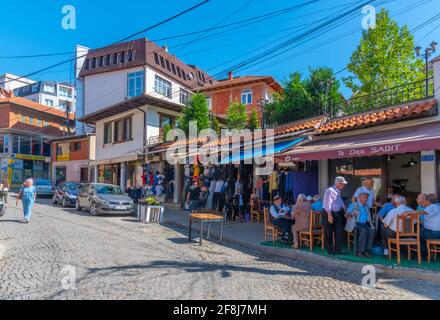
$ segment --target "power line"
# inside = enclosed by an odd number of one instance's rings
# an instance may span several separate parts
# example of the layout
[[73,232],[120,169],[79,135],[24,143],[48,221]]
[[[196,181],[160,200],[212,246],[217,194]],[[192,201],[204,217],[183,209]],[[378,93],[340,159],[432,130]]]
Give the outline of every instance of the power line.
[[[136,36],[145,32],[153,29],[177,18],[207,3],[212,0],[205,0],[189,8],[174,15],[151,26],[133,34],[122,39],[107,46],[103,47],[104,48],[112,46],[118,44]],[[14,81],[33,76],[34,75],[60,65],[71,62],[71,61],[75,61],[88,55],[86,54],[67,60],[63,61],[30,73],[26,75],[13,80],[8,80],[1,83],[0,84],[4,84],[9,82]]]

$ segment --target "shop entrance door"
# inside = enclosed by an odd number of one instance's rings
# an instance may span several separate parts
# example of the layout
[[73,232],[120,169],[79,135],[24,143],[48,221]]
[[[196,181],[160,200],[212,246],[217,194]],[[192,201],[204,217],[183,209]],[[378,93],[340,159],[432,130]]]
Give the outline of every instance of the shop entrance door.
[[80,181],[83,182],[89,182],[88,172],[88,168],[81,168],[80,171]]

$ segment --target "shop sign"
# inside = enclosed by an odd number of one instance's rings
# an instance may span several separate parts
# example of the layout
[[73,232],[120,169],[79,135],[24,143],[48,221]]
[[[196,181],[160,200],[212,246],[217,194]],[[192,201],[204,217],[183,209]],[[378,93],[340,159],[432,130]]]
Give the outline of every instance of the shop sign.
[[424,162],[432,162],[436,159],[434,159],[434,155],[432,154],[428,155],[422,155],[421,157],[421,161]]
[[14,159],[28,160],[37,161],[46,161],[46,157],[42,156],[31,155],[19,154],[13,154],[12,157]]
[[401,145],[402,144],[392,144],[388,145],[376,146],[361,148],[357,148],[337,151],[338,153],[338,157],[351,157],[372,156],[387,153],[395,153],[399,152]]
[[57,156],[57,161],[69,161],[70,159],[69,155],[60,155],[62,156]]

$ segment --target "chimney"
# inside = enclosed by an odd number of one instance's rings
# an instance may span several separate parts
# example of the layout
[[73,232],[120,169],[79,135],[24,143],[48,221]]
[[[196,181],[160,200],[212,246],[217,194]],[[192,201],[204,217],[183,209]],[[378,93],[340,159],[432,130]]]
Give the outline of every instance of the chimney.
[[168,52],[168,47],[169,46],[165,45],[162,47],[165,52]]
[[231,71],[229,72],[228,73],[228,80],[233,80],[234,79],[233,72]]

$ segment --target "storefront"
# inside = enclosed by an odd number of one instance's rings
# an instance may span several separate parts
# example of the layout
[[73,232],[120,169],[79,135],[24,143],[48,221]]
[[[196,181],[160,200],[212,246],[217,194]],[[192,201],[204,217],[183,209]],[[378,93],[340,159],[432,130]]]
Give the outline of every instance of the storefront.
[[91,161],[92,169],[91,168],[93,180],[99,183],[106,183],[121,186],[121,188],[132,187],[137,187],[141,185],[142,181],[141,177],[142,175],[142,162],[136,155],[124,158],[119,158],[112,160],[107,160]]
[[24,180],[31,177],[34,179],[49,179],[50,165],[50,157],[36,156],[16,154],[11,156],[8,166],[8,183],[13,186],[21,185]]
[[343,175],[349,183],[342,193],[344,200],[350,200],[356,188],[360,186],[365,178],[372,177],[375,183],[374,189],[378,200],[384,200],[387,194],[393,190],[407,196],[409,204],[413,205],[418,193],[423,192],[427,193],[438,192],[438,185],[437,181],[439,164],[438,158],[440,146],[440,124],[436,122],[412,127],[408,130],[404,129],[396,129],[359,135],[332,138],[336,135],[321,136],[315,141],[298,147],[277,158],[277,162],[284,163],[315,160],[319,162],[319,170],[320,188],[321,194],[337,175]]

